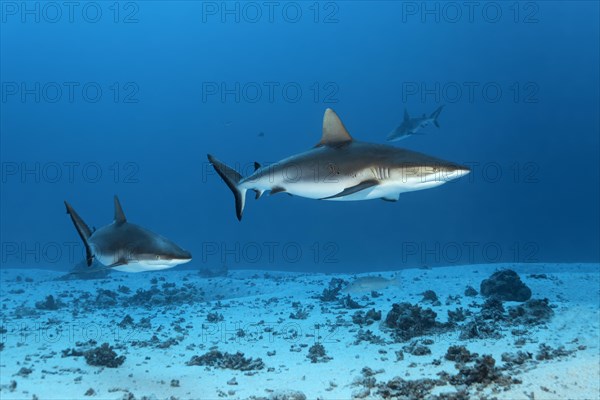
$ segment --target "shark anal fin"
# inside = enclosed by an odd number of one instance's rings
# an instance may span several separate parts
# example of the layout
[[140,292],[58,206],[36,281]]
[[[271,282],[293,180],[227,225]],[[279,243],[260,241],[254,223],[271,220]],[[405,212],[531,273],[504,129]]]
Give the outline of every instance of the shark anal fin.
[[271,189],[270,194],[271,195],[279,193],[286,192],[286,188],[276,186]]
[[383,201],[392,202],[397,202],[398,200],[398,198],[390,197],[383,197],[381,198]]
[[344,197],[361,191],[370,188],[379,184],[379,180],[372,179],[361,182],[355,186],[349,187],[338,193],[334,195],[323,198],[321,200],[333,199],[334,198]]
[[115,194],[114,199],[114,211],[115,211],[114,215],[114,219],[115,223],[120,224],[122,224],[126,222],[126,218],[121,206],[120,202],[117,196]]

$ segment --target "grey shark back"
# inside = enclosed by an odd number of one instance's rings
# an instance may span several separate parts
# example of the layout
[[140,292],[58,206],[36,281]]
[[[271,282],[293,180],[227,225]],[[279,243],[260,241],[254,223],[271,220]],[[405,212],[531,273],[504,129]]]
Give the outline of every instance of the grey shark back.
[[114,199],[115,217],[113,222],[92,232],[69,204],[65,202],[67,209],[76,228],[86,247],[88,267],[94,259],[98,261],[108,268],[126,272],[137,272],[170,268],[190,261],[192,257],[190,253],[168,239],[142,227],[128,222],[116,195]]

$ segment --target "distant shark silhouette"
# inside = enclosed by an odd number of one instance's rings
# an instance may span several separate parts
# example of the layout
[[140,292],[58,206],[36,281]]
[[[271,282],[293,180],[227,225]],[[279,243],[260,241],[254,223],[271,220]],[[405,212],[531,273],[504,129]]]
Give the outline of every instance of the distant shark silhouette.
[[255,162],[255,172],[246,178],[208,153],[208,158],[219,175],[234,194],[237,219],[241,220],[245,204],[246,190],[254,190],[258,199],[267,189],[272,194],[283,192],[308,198],[316,199],[345,201],[374,199],[379,198],[389,201],[397,201],[400,193],[431,188],[460,177],[468,173],[469,168],[423,154],[391,146],[354,141],[335,112],[329,108],[324,113],[322,140],[311,150],[289,157],[267,167],[262,167]]
[[84,243],[86,250],[86,260],[88,267],[92,265],[94,258],[108,268],[126,272],[136,272],[160,270],[170,268],[190,261],[192,257],[190,253],[182,249],[171,241],[140,226],[127,222],[117,196],[114,196],[115,215],[113,223],[92,231],[70,205],[65,201],[66,208],[77,231]]
[[438,129],[440,126],[438,120],[438,118],[444,106],[443,105],[439,107],[428,117],[424,114],[420,117],[412,118],[411,119],[405,107],[404,114],[404,118],[402,123],[387,136],[387,141],[395,141],[403,139],[411,135],[417,134],[422,129],[433,123]]

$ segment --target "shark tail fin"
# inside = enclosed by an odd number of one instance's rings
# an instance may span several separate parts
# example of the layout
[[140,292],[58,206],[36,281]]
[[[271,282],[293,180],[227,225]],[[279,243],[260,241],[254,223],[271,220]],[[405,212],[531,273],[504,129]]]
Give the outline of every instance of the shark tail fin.
[[438,118],[444,106],[445,105],[442,105],[436,109],[431,115],[430,118],[434,120],[433,121],[434,125],[438,128],[440,128],[439,121],[438,123]]
[[243,177],[236,171],[230,167],[216,159],[216,158],[209,154],[207,156],[209,161],[213,166],[215,170],[233,193],[235,198],[236,215],[239,221],[241,221],[244,208],[247,189],[239,187],[239,183]]
[[88,267],[92,265],[93,259],[93,255],[88,241],[92,233],[89,227],[70,205],[70,204],[65,201],[65,204],[67,212],[70,216],[73,223],[80,237],[84,243],[86,251],[86,262]]

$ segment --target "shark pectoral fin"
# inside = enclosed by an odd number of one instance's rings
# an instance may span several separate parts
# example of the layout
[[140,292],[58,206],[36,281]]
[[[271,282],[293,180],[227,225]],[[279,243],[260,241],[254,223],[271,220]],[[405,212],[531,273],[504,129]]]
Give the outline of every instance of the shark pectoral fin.
[[323,198],[321,200],[333,199],[334,198],[344,197],[361,191],[377,185],[379,184],[379,180],[372,179],[361,182],[355,186],[349,187],[345,189],[341,192],[334,195]]
[[353,139],[347,131],[337,114],[331,109],[327,108],[324,115],[323,121],[322,136],[320,142],[315,147],[330,145],[336,146],[351,142]]
[[115,194],[114,199],[114,222],[119,225],[124,223],[126,222],[126,218],[121,206],[120,202],[117,196]]
[[272,188],[270,192],[270,195],[273,195],[279,193],[286,192],[286,188],[276,186]]
[[128,264],[126,260],[119,260],[114,263],[107,266],[105,267],[110,268],[112,268]]
[[386,197],[382,197],[381,199],[388,202],[397,202],[398,200],[398,198],[388,196]]

